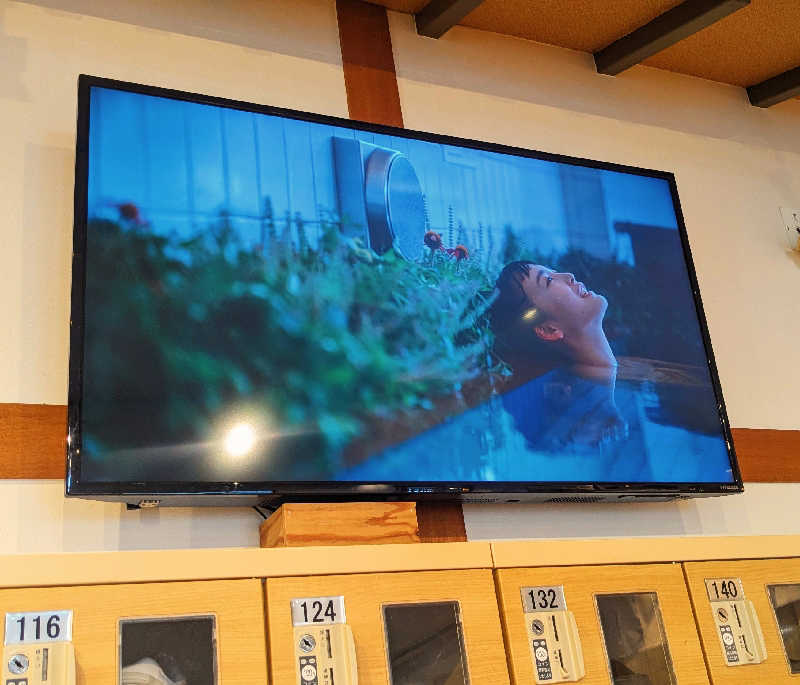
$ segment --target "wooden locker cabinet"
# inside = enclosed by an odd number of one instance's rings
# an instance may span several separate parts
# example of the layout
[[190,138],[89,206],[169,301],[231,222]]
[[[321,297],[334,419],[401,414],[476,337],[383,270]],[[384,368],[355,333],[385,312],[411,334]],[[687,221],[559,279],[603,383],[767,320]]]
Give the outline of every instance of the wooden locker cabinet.
[[496,571],[497,582],[513,685],[528,685],[536,682],[524,617],[520,587],[563,585],[567,609],[574,613],[582,645],[586,674],[579,682],[583,685],[608,685],[612,682],[594,595],[642,592],[656,592],[677,685],[710,685],[681,566],[677,564],[644,564],[640,565],[579,566],[503,569]]
[[159,617],[214,614],[216,618],[218,681],[221,685],[257,685],[267,683],[265,630],[262,585],[259,579],[157,583],[10,589],[0,590],[0,617],[9,612],[27,612],[71,609],[73,613],[73,642],[75,649],[77,669],[77,685],[110,685],[118,682],[118,619],[123,618],[155,618]]
[[267,579],[266,583],[271,683],[275,685],[296,685],[295,652],[290,605],[292,599],[326,596],[343,596],[347,621],[353,632],[357,657],[359,685],[388,685],[389,679],[382,606],[388,604],[455,601],[459,603],[470,683],[500,685],[509,682],[503,640],[492,572],[487,569],[470,570],[339,575]]
[[[800,583],[800,558],[704,562],[688,562],[684,564],[688,584],[695,610],[701,638],[704,646],[713,685],[748,685],[758,683],[773,685],[784,683],[800,684],[800,674],[791,674],[771,602],[767,590],[768,585]],[[740,578],[746,598],[752,601],[761,626],[768,657],[762,663],[732,667],[725,664],[705,585],[705,579],[724,577]]]

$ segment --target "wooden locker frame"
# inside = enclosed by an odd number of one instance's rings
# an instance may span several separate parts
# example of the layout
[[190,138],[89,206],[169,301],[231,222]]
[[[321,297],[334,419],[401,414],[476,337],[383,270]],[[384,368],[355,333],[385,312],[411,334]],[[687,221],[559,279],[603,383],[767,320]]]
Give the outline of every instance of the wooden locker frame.
[[134,584],[11,589],[0,589],[0,617],[9,612],[25,612],[55,610],[73,610],[73,644],[75,648],[77,669],[76,685],[117,684],[119,679],[118,619],[183,617],[194,615],[214,615],[216,620],[217,681],[219,685],[250,685],[267,682],[267,662],[262,583],[257,579]]
[[[777,685],[784,683],[800,684],[800,674],[791,674],[773,607],[766,586],[781,584],[800,584],[800,558],[775,559],[692,562],[684,564],[687,585],[691,595],[713,685],[749,685],[756,682]],[[725,664],[704,581],[707,578],[717,578],[732,577],[741,578],[745,598],[752,601],[762,629],[767,652],[767,659],[759,664],[730,667]]]
[[490,569],[427,571],[404,573],[339,575],[292,578],[268,578],[266,582],[270,663],[270,682],[274,685],[297,685],[290,600],[295,598],[343,595],[347,622],[352,628],[355,640],[360,685],[385,685],[389,683],[388,664],[382,606],[390,604],[454,601],[459,602],[469,680],[473,685],[509,683],[505,650],[492,573]]
[[[639,565],[572,566],[509,568],[496,571],[497,585],[512,681],[513,685],[526,685],[536,682],[523,614],[520,588],[528,586],[563,585],[567,610],[574,612],[582,645],[586,674],[579,682],[583,685],[611,685],[612,680],[595,599],[596,595],[656,592],[677,685],[710,685],[681,566],[677,564],[644,564]],[[680,624],[686,625],[687,635],[680,638]]]

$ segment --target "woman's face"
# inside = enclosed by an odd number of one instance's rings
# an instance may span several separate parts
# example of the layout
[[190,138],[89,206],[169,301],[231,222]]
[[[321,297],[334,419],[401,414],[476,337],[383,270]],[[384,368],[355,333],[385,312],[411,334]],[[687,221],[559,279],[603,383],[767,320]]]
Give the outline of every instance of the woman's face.
[[559,273],[540,265],[531,265],[527,276],[522,283],[522,288],[528,298],[543,315],[543,320],[557,324],[566,334],[581,330],[593,323],[601,321],[607,308],[607,299],[589,290],[570,273]]

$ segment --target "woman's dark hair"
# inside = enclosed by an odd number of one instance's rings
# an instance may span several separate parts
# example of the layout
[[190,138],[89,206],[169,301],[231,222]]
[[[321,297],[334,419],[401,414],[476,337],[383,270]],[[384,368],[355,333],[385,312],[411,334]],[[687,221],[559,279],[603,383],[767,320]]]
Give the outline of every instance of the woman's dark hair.
[[529,275],[533,263],[528,261],[514,261],[505,266],[495,282],[496,297],[490,309],[490,322],[495,335],[499,335],[519,323],[526,311],[535,306],[524,291],[522,284]]
[[495,337],[495,352],[501,359],[514,366],[513,358],[519,360],[521,356],[528,357],[530,361],[546,362],[559,360],[562,356],[553,344],[542,341],[533,330],[533,324],[543,320],[541,313],[537,313],[535,304],[524,291],[523,285],[535,263],[523,260],[511,262],[504,267],[495,282],[495,298],[488,312],[490,325]]

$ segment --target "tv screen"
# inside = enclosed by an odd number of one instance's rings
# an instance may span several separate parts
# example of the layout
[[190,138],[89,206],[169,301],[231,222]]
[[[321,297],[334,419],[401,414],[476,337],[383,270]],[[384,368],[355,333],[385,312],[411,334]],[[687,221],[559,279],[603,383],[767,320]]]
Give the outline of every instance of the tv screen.
[[82,76],[79,85],[69,409],[68,494],[116,498],[223,495],[282,498],[439,497],[526,499],[571,492],[594,492],[603,496],[717,494],[742,490],[672,174],[597,162]]

